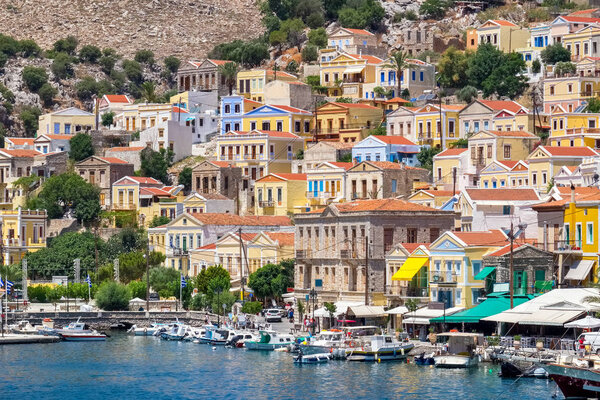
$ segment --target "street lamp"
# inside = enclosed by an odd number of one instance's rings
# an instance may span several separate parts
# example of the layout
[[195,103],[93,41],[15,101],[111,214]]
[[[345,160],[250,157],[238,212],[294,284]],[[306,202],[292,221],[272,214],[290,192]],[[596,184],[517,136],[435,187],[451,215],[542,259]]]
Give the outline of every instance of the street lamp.
[[312,300],[312,334],[314,337],[315,333],[315,315],[314,317],[315,309],[315,303],[317,296],[317,291],[313,288],[312,288],[309,293],[309,296]]

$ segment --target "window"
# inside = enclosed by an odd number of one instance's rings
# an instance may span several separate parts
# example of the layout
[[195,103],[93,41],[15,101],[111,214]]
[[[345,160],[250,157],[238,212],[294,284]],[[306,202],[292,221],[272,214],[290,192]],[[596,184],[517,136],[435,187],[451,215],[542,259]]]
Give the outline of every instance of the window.
[[511,145],[508,145],[506,143],[503,147],[504,151],[504,158],[506,159],[510,159],[511,157]]
[[283,131],[283,122],[281,121],[276,121],[276,130],[280,132]]
[[594,226],[593,222],[588,222],[586,225],[586,243],[589,244],[593,244],[594,242]]
[[573,85],[572,84],[568,84],[567,87],[567,93],[572,93],[573,89]]
[[588,122],[588,128],[596,128],[596,120],[594,119],[589,119]]
[[418,234],[417,228],[407,228],[407,242],[410,243],[417,243],[417,232]]
[[240,104],[235,104],[234,107],[235,113],[240,113],[241,109]]
[[509,205],[504,205],[503,208],[503,215],[511,215],[511,206]]
[[230,107],[229,103],[228,105],[227,103],[224,107],[224,112],[225,114],[229,114],[231,112]]
[[461,274],[461,270],[462,262],[460,261],[455,261],[454,265],[455,265],[456,274],[459,275]]
[[304,132],[307,133],[310,131],[310,121],[305,121],[304,124]]
[[453,137],[455,132],[455,121],[453,120],[449,120],[448,123],[448,136]]
[[424,73],[422,70],[420,73],[420,81],[424,81]]
[[492,158],[492,146],[493,145],[489,144],[487,146],[487,158]]
[[456,298],[455,305],[458,305],[462,304],[462,289],[457,289],[456,292]]
[[532,183],[533,185],[537,185],[537,175],[536,173],[532,173]]
[[392,189],[392,193],[396,193],[397,189],[397,181],[396,179],[392,179],[392,184],[391,182]]
[[547,174],[546,172],[542,172],[542,184],[545,184],[543,185],[547,184]]
[[479,304],[479,295],[480,289],[478,288],[472,288],[471,290],[472,300],[472,304]]
[[250,122],[250,130],[256,130],[256,123],[257,122],[254,121]]
[[295,120],[295,132],[298,133],[300,132],[301,128],[301,121],[297,120],[296,122]]
[[440,234],[440,229],[438,228],[430,228],[430,243],[432,243],[436,240],[437,240]]
[[581,223],[577,223],[576,226],[576,245],[579,247],[581,247],[582,241],[582,225]]
[[277,188],[277,200],[280,204],[282,201],[282,188]]
[[479,121],[475,121],[474,124],[474,132],[479,132],[480,126]]
[[550,86],[550,95],[554,95],[555,93],[555,88],[554,86]]
[[481,261],[477,260],[471,260],[473,272],[472,270],[473,277],[475,277],[481,270]]

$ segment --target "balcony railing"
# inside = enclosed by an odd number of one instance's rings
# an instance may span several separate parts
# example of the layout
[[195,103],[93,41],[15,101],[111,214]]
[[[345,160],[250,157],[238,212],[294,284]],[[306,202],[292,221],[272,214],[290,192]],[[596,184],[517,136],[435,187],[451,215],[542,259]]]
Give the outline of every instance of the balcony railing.
[[262,207],[273,207],[275,206],[275,202],[272,200],[269,200],[265,201],[259,201],[259,206]]
[[458,273],[455,272],[451,270],[440,270],[438,271],[436,270],[431,273],[431,277],[430,281],[433,283],[456,283],[457,281]]
[[424,298],[429,298],[429,291],[427,287],[412,287],[400,286],[396,284],[386,285],[385,290],[385,294],[389,296],[405,297]]
[[173,257],[177,257],[188,256],[189,254],[189,253],[188,249],[174,248],[172,250],[172,255]]
[[582,244],[582,242],[581,241],[573,240],[559,240],[555,241],[555,251],[558,252],[582,252],[581,248]]
[[580,128],[574,128],[566,129],[565,131],[567,135],[574,134],[600,134],[600,128],[586,128],[582,127]]
[[340,258],[343,259],[352,259],[357,258],[357,253],[356,249],[349,249],[345,250],[340,250]]

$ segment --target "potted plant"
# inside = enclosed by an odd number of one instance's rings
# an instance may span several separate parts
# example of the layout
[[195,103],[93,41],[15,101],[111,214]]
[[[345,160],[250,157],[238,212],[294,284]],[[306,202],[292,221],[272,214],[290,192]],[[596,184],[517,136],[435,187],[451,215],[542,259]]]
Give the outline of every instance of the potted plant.
[[515,335],[513,338],[513,348],[514,346],[515,350],[519,350],[520,348],[520,344],[521,336],[519,335]]

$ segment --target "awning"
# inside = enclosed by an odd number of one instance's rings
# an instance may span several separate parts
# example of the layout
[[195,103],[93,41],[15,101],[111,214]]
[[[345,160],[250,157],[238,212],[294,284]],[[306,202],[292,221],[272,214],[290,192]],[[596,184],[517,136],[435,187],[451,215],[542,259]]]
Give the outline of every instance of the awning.
[[544,309],[530,315],[522,321],[519,321],[519,324],[528,325],[560,326],[562,326],[566,323],[580,316],[586,312],[584,311],[566,311],[558,309]]
[[409,312],[408,308],[404,306],[400,306],[386,311],[386,314],[391,315],[399,315],[404,314]]
[[431,321],[427,318],[411,317],[409,318],[404,318],[402,321],[403,324],[424,325],[429,325]]
[[364,70],[365,66],[353,66],[349,67],[344,70],[344,74],[353,74],[360,73]]
[[189,116],[191,117],[188,117],[184,120],[187,121],[195,120],[195,117],[193,116]]
[[397,272],[392,276],[392,280],[399,281],[411,281],[413,278],[428,260],[428,258],[422,257],[409,257],[403,264]]
[[[478,305],[470,309],[459,312],[450,316],[433,318],[429,321],[432,323],[478,323],[483,318],[498,314],[509,309],[510,307],[510,298],[503,295],[496,295],[490,294],[487,299]],[[513,301],[515,306],[530,300],[533,296],[514,296]]]
[[383,306],[369,306],[362,305],[358,306],[350,306],[348,309],[348,313],[350,316],[354,316],[358,318],[369,318],[384,317],[386,313]]
[[585,279],[588,275],[592,268],[594,261],[592,260],[580,260],[572,264],[568,272],[564,278],[570,280],[575,280],[580,281]]
[[486,267],[477,274],[474,278],[476,280],[483,280],[497,268],[495,267],[487,266],[489,267]]
[[534,286],[536,293],[547,292],[553,289],[553,281],[535,281]]

